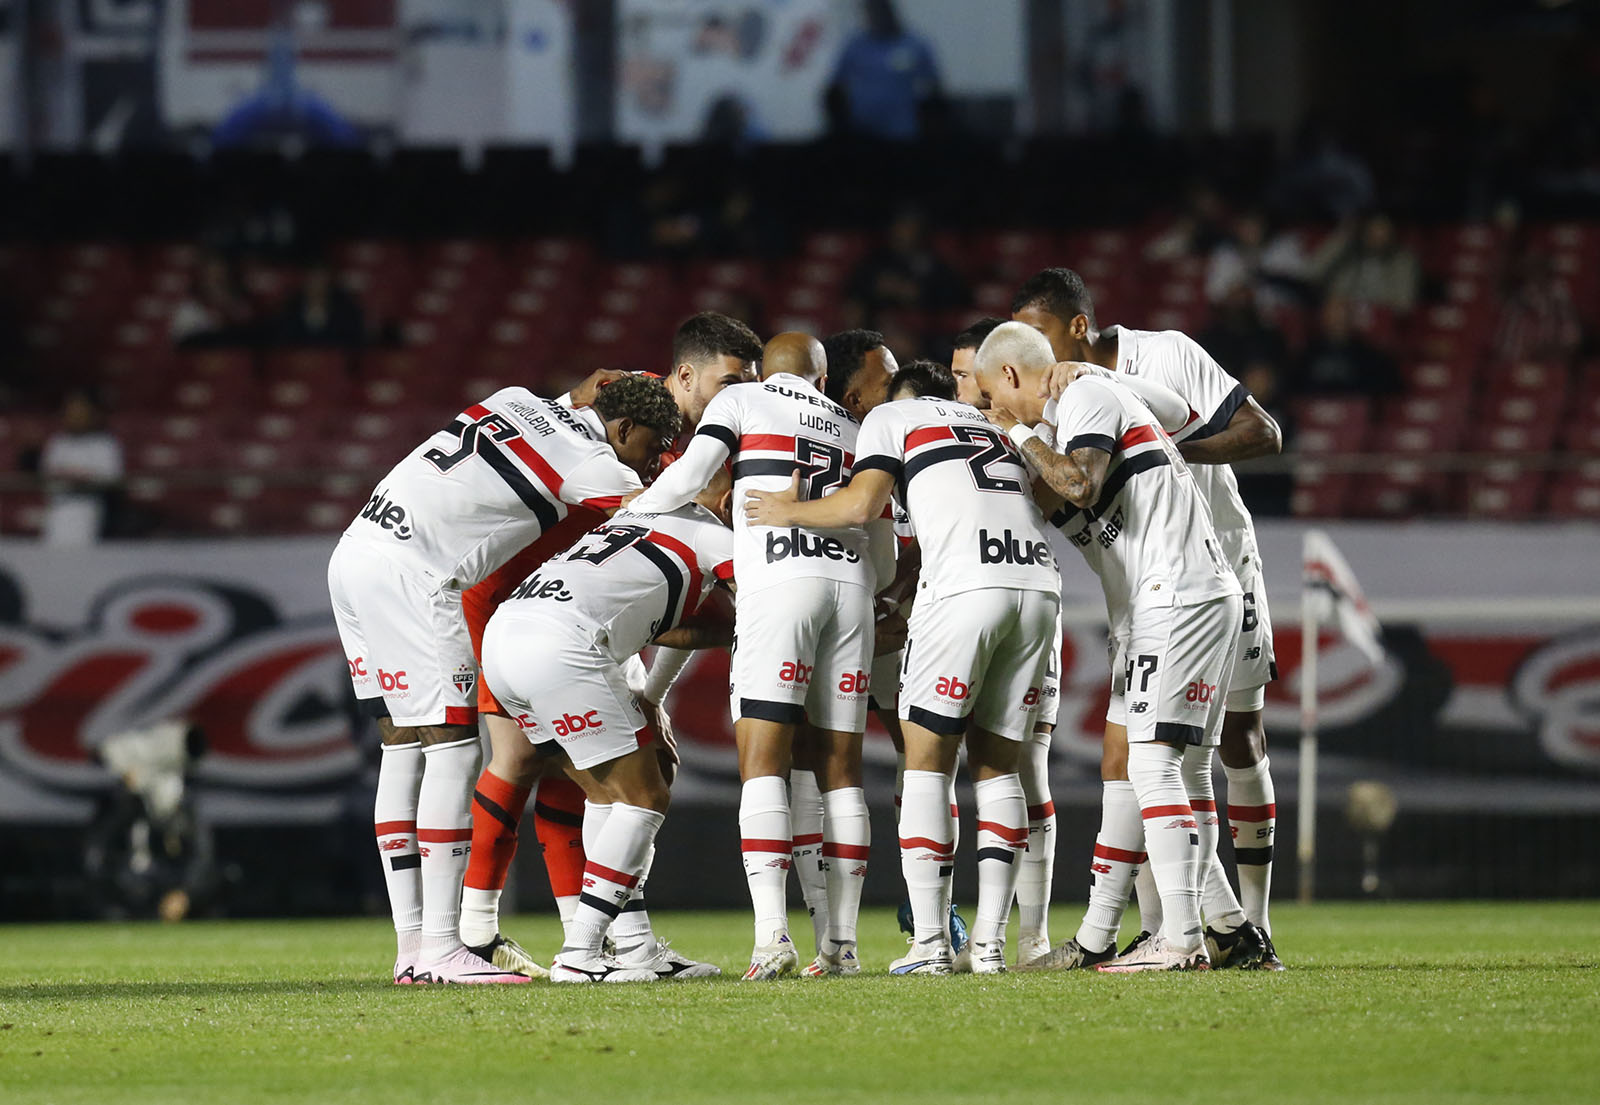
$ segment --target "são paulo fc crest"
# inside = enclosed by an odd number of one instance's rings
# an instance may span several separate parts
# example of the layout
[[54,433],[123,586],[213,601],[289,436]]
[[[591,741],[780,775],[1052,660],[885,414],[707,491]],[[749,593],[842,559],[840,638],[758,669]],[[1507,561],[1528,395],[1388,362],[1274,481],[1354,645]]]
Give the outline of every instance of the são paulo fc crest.
[[460,665],[452,677],[453,683],[463,698],[470,698],[474,692],[477,677],[475,671],[467,665]]

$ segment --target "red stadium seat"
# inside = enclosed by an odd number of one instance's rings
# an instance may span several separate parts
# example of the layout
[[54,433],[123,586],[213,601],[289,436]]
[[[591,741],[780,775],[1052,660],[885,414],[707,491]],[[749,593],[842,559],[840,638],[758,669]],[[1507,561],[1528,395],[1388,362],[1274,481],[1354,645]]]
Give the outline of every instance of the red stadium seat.
[[1497,519],[1519,519],[1534,516],[1542,506],[1546,474],[1543,469],[1510,462],[1497,462],[1478,472],[1470,474],[1466,480],[1465,509],[1470,516]]
[[1331,473],[1314,464],[1302,464],[1297,467],[1294,488],[1291,497],[1291,510],[1296,517],[1339,517],[1344,512],[1352,481],[1351,476],[1341,473]]

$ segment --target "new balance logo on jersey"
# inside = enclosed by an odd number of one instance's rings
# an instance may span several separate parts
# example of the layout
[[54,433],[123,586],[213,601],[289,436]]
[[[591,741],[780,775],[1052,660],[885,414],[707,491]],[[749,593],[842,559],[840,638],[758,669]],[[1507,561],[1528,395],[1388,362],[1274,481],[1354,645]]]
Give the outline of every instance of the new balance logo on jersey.
[[993,536],[984,528],[980,533],[980,563],[985,564],[1047,565],[1051,563],[1051,555],[1047,544],[1042,541],[1031,542],[1019,541],[1010,529],[1006,529],[1000,536]]
[[793,556],[825,559],[856,564],[860,559],[859,554],[835,538],[806,533],[798,528],[792,528],[785,533],[768,532],[766,539],[766,561],[770,564]]
[[1146,701],[1137,701],[1129,704],[1128,708],[1130,713],[1139,714],[1146,712],[1149,708],[1149,703]]
[[1260,659],[1261,649],[1259,646],[1250,646],[1244,653],[1245,658],[1252,661]]
[[970,685],[961,681],[956,677],[941,677],[936,682],[935,691],[937,695],[958,701],[965,700],[970,690]]
[[564,737],[591,729],[598,730],[603,728],[603,723],[596,711],[591,710],[584,715],[564,714],[553,723],[553,728],[557,737]]
[[413,535],[411,527],[404,523],[407,515],[405,509],[399,505],[388,500],[386,491],[381,490],[373,496],[360,514],[360,518],[371,521],[386,531],[392,532],[400,541],[410,540]]

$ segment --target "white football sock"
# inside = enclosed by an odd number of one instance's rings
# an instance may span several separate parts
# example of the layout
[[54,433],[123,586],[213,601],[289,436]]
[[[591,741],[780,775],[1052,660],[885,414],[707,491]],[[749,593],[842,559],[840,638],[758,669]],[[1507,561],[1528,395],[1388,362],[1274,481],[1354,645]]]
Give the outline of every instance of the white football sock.
[[1209,927],[1225,933],[1237,929],[1245,920],[1245,916],[1233,891],[1217,853],[1220,821],[1216,809],[1212,771],[1212,749],[1208,747],[1186,747],[1183,752],[1182,771],[1186,788],[1197,825],[1201,852],[1202,876],[1201,906],[1203,922]]
[[421,861],[418,849],[416,820],[424,760],[420,742],[401,745],[383,745],[374,809],[376,841],[387,889],[401,957],[414,959],[418,950],[422,917]]
[[1020,866],[1019,854],[1027,844],[1027,817],[1022,785],[1017,774],[1013,773],[976,781],[974,787],[977,821],[978,901],[972,933],[974,944],[1004,942]]
[[742,786],[739,819],[743,863],[755,915],[755,942],[758,946],[770,944],[787,931],[787,875],[791,863],[792,831],[785,780],[778,776],[761,776],[746,781]]
[[1091,872],[1092,883],[1089,904],[1076,935],[1077,942],[1087,950],[1098,953],[1114,947],[1130,891],[1134,869],[1145,861],[1143,850],[1143,823],[1131,782],[1106,780],[1103,784],[1102,823],[1094,845]]
[[844,947],[856,945],[858,916],[870,850],[870,815],[863,788],[858,787],[835,789],[823,794],[824,814],[822,853],[829,911],[828,950],[836,954]]
[[1129,774],[1144,822],[1145,846],[1152,873],[1163,902],[1163,933],[1169,946],[1181,952],[1199,948],[1203,941],[1199,902],[1202,871],[1198,826],[1184,784],[1181,752],[1175,747],[1157,742],[1131,743],[1128,758]]
[[[1134,884],[1140,915],[1141,931],[1153,934],[1161,930],[1163,919],[1160,894],[1146,858],[1139,863],[1134,876]],[[1141,820],[1141,849],[1142,845],[1142,818]]]
[[1056,814],[1049,786],[1049,740],[1035,735],[1023,748],[1019,774],[1022,783],[1028,821],[1028,844],[1022,856],[1017,885],[1020,937],[1024,941],[1032,939],[1049,944],[1048,913],[1052,888],[1056,838]]
[[953,864],[953,819],[950,814],[949,779],[941,772],[908,770],[904,773],[899,831],[902,870],[913,912],[915,937],[921,943],[948,937],[949,911],[949,880]]
[[822,952],[828,930],[830,905],[827,878],[822,857],[824,818],[824,800],[813,771],[791,770],[789,777],[789,800],[793,839],[791,852],[795,873],[812,922],[817,952]]
[[593,845],[585,841],[586,859],[583,891],[572,923],[568,925],[562,950],[594,955],[599,953],[606,931],[633,894],[643,877],[656,834],[664,820],[664,814],[623,803],[614,803]]
[[657,850],[652,843],[638,882],[621,911],[610,927],[610,933],[620,955],[642,944],[652,946],[655,942],[655,937],[645,898],[645,889]]
[[1269,769],[1269,759],[1265,757],[1256,764],[1242,768],[1224,767],[1228,785],[1228,815],[1235,853],[1242,905],[1248,919],[1270,936],[1269,909],[1276,817],[1275,792]]
[[470,857],[472,828],[471,806],[473,787],[479,772],[480,746],[476,736],[462,740],[423,747],[424,768],[418,798],[417,815],[422,881],[422,960],[429,963],[444,958],[460,946],[459,925],[463,881]]

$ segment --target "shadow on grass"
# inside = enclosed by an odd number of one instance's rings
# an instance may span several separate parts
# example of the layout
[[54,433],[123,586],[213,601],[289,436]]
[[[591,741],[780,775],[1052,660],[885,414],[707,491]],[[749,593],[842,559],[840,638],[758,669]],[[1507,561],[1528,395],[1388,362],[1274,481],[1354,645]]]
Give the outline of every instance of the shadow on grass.
[[[11,1000],[22,1001],[72,1000],[115,998],[142,999],[166,997],[200,998],[207,997],[294,995],[310,996],[384,992],[399,989],[385,979],[349,979],[326,980],[200,981],[188,982],[167,980],[24,984],[0,986],[0,1002]],[[457,989],[452,987],[419,989]]]

